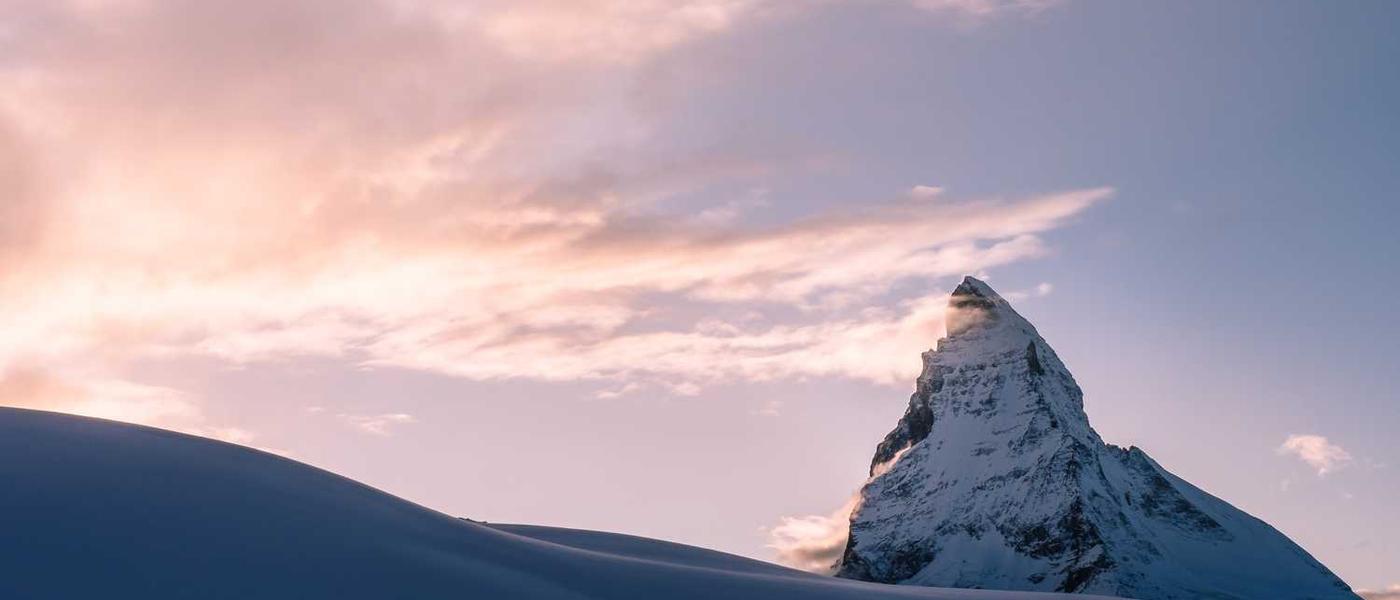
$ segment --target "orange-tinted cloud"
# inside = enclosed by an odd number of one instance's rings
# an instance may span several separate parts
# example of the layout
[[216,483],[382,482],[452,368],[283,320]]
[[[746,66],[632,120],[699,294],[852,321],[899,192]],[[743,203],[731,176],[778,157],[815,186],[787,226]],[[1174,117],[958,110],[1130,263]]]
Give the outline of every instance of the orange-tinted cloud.
[[210,424],[200,408],[184,394],[176,390],[126,381],[95,378],[68,379],[36,368],[13,368],[0,376],[0,406],[47,410],[149,425],[246,445],[254,439],[253,434],[234,427],[221,427]]
[[[956,275],[1039,256],[1048,251],[1039,234],[1057,228],[1111,193],[1100,187],[1004,199],[957,199],[954,194],[897,195],[865,208],[752,225],[737,216],[765,205],[728,198],[688,213],[662,210],[665,199],[791,167],[780,158],[721,149],[679,150],[660,134],[654,107],[638,108],[622,93],[638,64],[693,40],[783,15],[775,3],[712,0],[689,3],[405,3],[365,1],[152,3],[122,1],[6,4],[17,17],[0,40],[0,170],[14,193],[0,212],[0,305],[10,324],[0,332],[0,375],[20,378],[29,365],[63,365],[77,389],[119,380],[132,361],[198,355],[242,362],[305,355],[338,357],[352,364],[393,365],[479,379],[513,378],[661,381],[680,393],[717,380],[836,376],[885,382],[910,375],[914,354],[941,332],[941,298],[926,285],[916,295],[887,296],[899,282]],[[574,41],[556,48],[536,43],[545,38]]]

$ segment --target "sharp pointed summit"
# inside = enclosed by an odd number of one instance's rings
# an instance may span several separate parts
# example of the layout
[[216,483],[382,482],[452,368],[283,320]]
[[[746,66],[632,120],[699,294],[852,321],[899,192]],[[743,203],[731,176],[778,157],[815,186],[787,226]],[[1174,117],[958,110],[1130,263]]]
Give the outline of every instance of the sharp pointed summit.
[[964,277],[962,281],[954,290],[952,296],[960,296],[971,295],[992,298],[1001,298],[989,285],[973,276],[969,275]]
[[837,566],[838,576],[871,581],[934,586],[1108,594],[1145,600],[1246,599],[1300,600],[1357,599],[1348,586],[1277,530],[1170,473],[1137,448],[1125,449],[1104,443],[1083,412],[1082,392],[1065,365],[1030,323],[986,283],[968,276],[952,291],[947,308],[947,336],[923,356],[925,364],[905,414],[876,449],[868,479],[852,514],[847,548]]
[[976,329],[990,329],[1011,327],[1013,333],[1018,332],[1036,336],[1034,328],[1015,311],[1006,300],[999,295],[987,284],[971,276],[966,276],[950,295],[945,318],[949,337],[958,336]]

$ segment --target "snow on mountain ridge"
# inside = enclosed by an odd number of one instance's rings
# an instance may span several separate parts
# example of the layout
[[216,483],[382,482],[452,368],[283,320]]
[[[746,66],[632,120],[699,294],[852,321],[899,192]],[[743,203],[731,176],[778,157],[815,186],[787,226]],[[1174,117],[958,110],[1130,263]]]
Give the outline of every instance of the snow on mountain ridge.
[[1152,600],[1211,598],[1356,599],[1345,584],[1275,529],[1170,474],[1138,448],[1124,449],[1104,443],[1083,413],[1082,392],[1067,368],[1034,327],[986,284],[968,276],[948,299],[947,336],[924,356],[924,368],[904,416],[876,448],[869,479],[851,516],[850,535],[837,575],[860,580],[940,586],[1102,593]]
[[258,599],[336,600],[410,598],[421,600],[470,598],[552,600],[899,600],[1066,600],[1060,595],[888,586],[824,577],[723,553],[667,542],[609,533],[514,525],[487,525],[447,516],[317,468],[248,448],[152,428],[63,414],[0,407],[0,566],[0,598],[67,600],[110,598],[233,600]]

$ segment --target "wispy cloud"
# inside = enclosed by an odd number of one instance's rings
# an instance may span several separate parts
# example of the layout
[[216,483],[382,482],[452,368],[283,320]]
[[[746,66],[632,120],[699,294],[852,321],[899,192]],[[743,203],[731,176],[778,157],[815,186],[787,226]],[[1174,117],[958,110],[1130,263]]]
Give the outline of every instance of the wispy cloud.
[[[849,540],[851,515],[860,505],[862,497],[859,489],[840,508],[828,515],[782,516],[778,525],[769,530],[769,548],[774,549],[777,562],[799,569],[820,574],[830,574],[834,572]],[[908,452],[916,447],[910,446],[902,449],[886,461],[873,465],[867,484],[885,475],[894,469]]]
[[725,31],[742,21],[762,18],[781,9],[781,3],[759,0],[588,0],[579,1],[538,0],[523,2],[486,2],[483,29],[489,37],[516,55],[541,60],[585,59],[615,61],[634,61],[651,53],[707,35]]
[[1046,282],[1041,282],[1031,289],[1025,290],[1016,290],[1004,293],[1003,296],[1010,300],[1022,300],[1030,298],[1048,296],[1053,292],[1054,288],[1053,284]]
[[1350,453],[1340,446],[1333,443],[1323,436],[1308,434],[1295,434],[1289,436],[1277,450],[1279,454],[1292,455],[1303,461],[1316,470],[1318,476],[1322,476],[1346,465],[1352,461],[1352,457]]
[[[734,198],[715,189],[763,190],[762,176],[808,157],[760,156],[720,144],[680,145],[670,138],[655,94],[622,94],[648,62],[698,40],[828,5],[729,0],[682,2],[433,2],[252,0],[233,3],[25,3],[0,42],[0,172],[9,187],[0,215],[0,307],[9,318],[0,335],[0,377],[22,377],[29,366],[63,365],[63,378],[86,398],[122,398],[118,418],[206,427],[196,398],[115,384],[140,382],[137,364],[199,355],[239,363],[307,356],[330,357],[351,365],[404,367],[478,379],[608,380],[620,394],[642,384],[689,395],[716,381],[832,376],[888,382],[912,376],[916,354],[941,332],[941,279],[1034,258],[1051,251],[1041,238],[1112,194],[1108,188],[1065,190],[1007,198],[968,198],[925,187],[846,211],[812,211],[755,225],[737,217],[775,202],[763,192]],[[669,200],[705,191],[715,199],[681,212]],[[931,7],[982,14],[981,3]],[[185,411],[156,419],[147,410]]]
[[933,198],[944,194],[946,190],[942,187],[925,185],[916,185],[909,190],[908,195],[915,198]]
[[389,436],[392,432],[392,428],[417,422],[416,418],[409,414],[403,413],[357,414],[340,413],[337,417],[361,432],[379,436]]
[[1382,590],[1357,590],[1358,595],[1367,600],[1400,600],[1400,584],[1393,584]]
[[844,552],[849,534],[850,516],[858,504],[859,496],[854,494],[841,508],[828,515],[814,515],[795,517],[782,517],[779,524],[769,531],[770,541],[768,547],[774,550],[779,563],[813,573],[831,574]]
[[0,405],[22,408],[55,411],[153,426],[250,446],[256,437],[250,432],[236,427],[222,426],[212,423],[199,406],[178,390],[127,381],[94,377],[67,377],[35,368],[15,368],[0,374]]
[[751,411],[751,414],[768,417],[775,417],[780,415],[783,405],[782,400],[770,399],[763,402],[761,406]]
[[914,6],[934,12],[950,12],[966,17],[984,19],[1004,15],[1033,15],[1063,2],[1059,0],[910,0]]
[[[482,20],[482,29],[489,37],[515,55],[537,60],[580,60],[634,62],[650,54],[749,23],[782,18],[844,2],[840,0],[810,0],[803,2],[767,0],[533,0],[524,2],[486,2],[476,9],[458,12],[463,18],[476,17]],[[1008,15],[1033,15],[1061,3],[1057,0],[906,0],[906,5],[936,14],[949,14],[961,19],[985,20]]]

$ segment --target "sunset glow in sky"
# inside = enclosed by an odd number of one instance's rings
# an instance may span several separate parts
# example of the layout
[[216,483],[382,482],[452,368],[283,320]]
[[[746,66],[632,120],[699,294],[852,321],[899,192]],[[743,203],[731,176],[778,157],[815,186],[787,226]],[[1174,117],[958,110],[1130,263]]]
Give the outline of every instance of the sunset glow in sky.
[[772,560],[793,526],[821,529],[862,480],[873,447],[902,411],[924,352],[942,335],[945,296],[963,274],[985,275],[1055,346],[1084,386],[1090,419],[1109,442],[1142,446],[1171,470],[1279,527],[1358,589],[1400,584],[1400,441],[1394,317],[1400,148],[1398,5],[1272,2],[1135,4],[1041,0],[751,0],[301,1],[0,0],[0,404],[101,416],[220,438],[308,461],[454,515],[645,534]]

